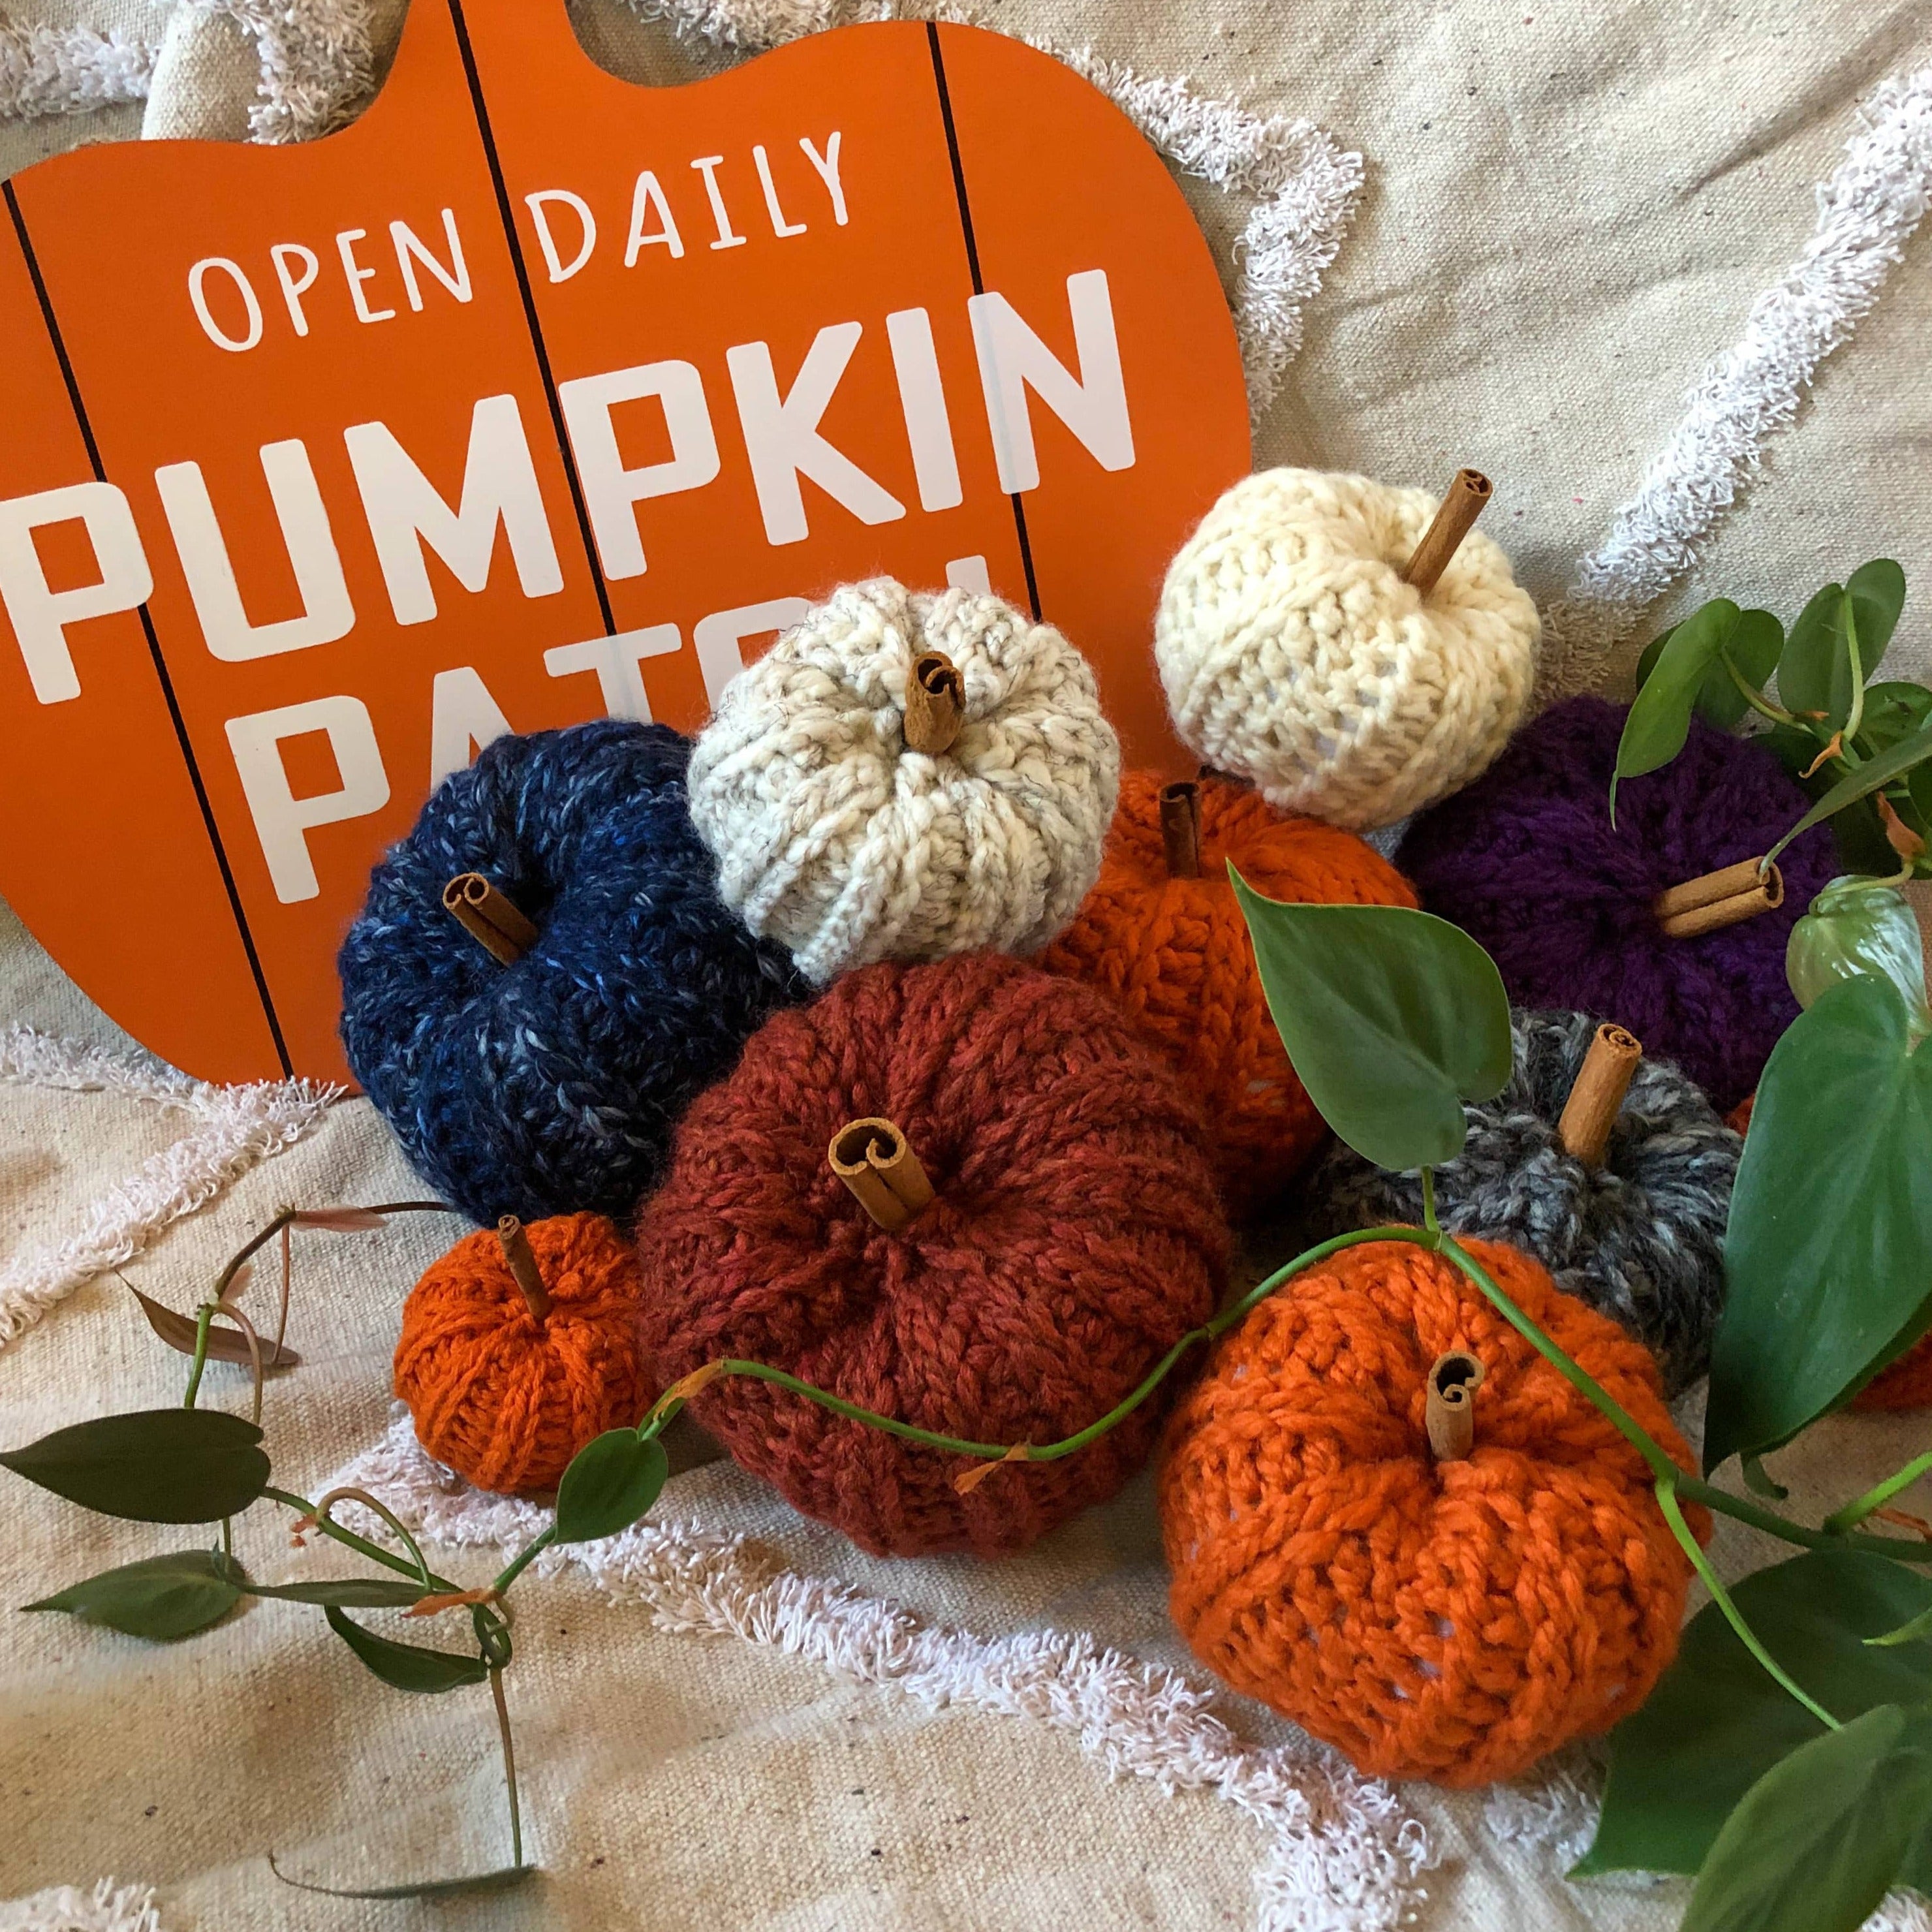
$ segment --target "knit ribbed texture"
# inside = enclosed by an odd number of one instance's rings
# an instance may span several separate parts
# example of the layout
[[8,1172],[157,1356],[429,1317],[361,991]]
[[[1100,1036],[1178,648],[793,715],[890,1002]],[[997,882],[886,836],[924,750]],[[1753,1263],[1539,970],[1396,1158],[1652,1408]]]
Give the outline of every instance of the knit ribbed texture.
[[1430,492],[1383,485],[1358,476],[1282,468],[1238,482],[1217,502],[1170,566],[1156,620],[1156,658],[1178,734],[1210,766],[1252,781],[1272,804],[1361,830],[1391,823],[1463,785],[1496,758],[1524,712],[1532,682],[1540,622],[1499,548],[1478,530],[1467,536],[1426,598],[1400,577],[1439,505]]
[[588,1213],[536,1222],[525,1230],[551,1307],[541,1323],[532,1313],[493,1230],[468,1235],[427,1270],[406,1300],[394,1367],[395,1393],[410,1408],[418,1440],[435,1459],[483,1490],[517,1492],[554,1488],[578,1451],[604,1430],[635,1425],[656,1394],[643,1371],[636,1338],[637,1264],[628,1239],[609,1219]]
[[[1195,1652],[1218,1676],[1340,1749],[1364,1772],[1468,1786],[1513,1777],[1574,1737],[1604,1730],[1641,1703],[1676,1651],[1690,1570],[1655,1504],[1646,1464],[1614,1426],[1445,1259],[1404,1242],[1346,1250],[1264,1301],[1218,1348],[1206,1374],[1177,1408],[1164,1442],[1159,1496],[1174,1619]],[[1605,1318],[1556,1289],[1540,1265],[1502,1244],[1472,1243],[1470,1250],[1524,1312],[1594,1377],[1688,1470],[1692,1460],[1664,1407],[1649,1355]],[[1438,1354],[1468,1350],[1485,1367],[1474,1406],[1474,1448],[1466,1460],[1435,1462],[1425,1434],[1426,1376]],[[1687,1510],[1701,1537],[1708,1517]]]
[[[884,1415],[970,1441],[1046,1443],[1084,1429],[1127,1394],[1180,1335],[1212,1312],[1223,1278],[1228,1245],[1196,1115],[1165,1068],[1098,994],[1002,956],[979,954],[923,966],[876,965],[848,976],[813,1006],[775,1017],[748,1045],[736,1072],[696,1104],[680,1130],[670,1174],[639,1218],[645,1351],[667,1382],[727,1354],[780,1366]],[[1060,1461],[1000,1468],[965,1497],[952,1479],[975,1463],[847,1420],[766,1383],[728,1378],[692,1396],[694,1415],[747,1468],[874,1554],[1016,1552],[1080,1509],[1112,1496],[1148,1456],[1161,1404],[1152,1402],[1096,1443]],[[846,1121],[880,1115],[898,1124],[936,1190],[935,1200],[902,1233],[883,1232],[827,1167],[826,1144]]]
[[1430,910],[1460,924],[1491,952],[1516,1004],[1591,1012],[1629,1029],[1654,1058],[1676,1060],[1726,1112],[1751,1091],[1772,1048],[1799,1011],[1785,979],[1784,957],[1790,929],[1836,868],[1830,830],[1815,827],[1780,856],[1786,892],[1781,908],[1690,940],[1666,937],[1649,908],[1665,888],[1766,853],[1805,812],[1810,800],[1766,749],[1693,718],[1684,752],[1667,767],[1619,785],[1616,827],[1610,823],[1608,791],[1627,708],[1585,695],[1556,706],[1526,728],[1491,771],[1467,790],[1417,820],[1396,856]]
[[[690,827],[683,782],[689,746],[669,728],[611,720],[495,742],[432,795],[412,833],[375,868],[367,902],[340,950],[344,1042],[353,1072],[422,1176],[479,1222],[512,1212],[526,1220],[584,1209],[626,1215],[656,1177],[676,1120],[768,1013],[806,992],[778,948],[757,944],[716,896],[712,860]],[[481,872],[539,928],[538,944],[510,966],[500,964],[442,906],[441,893],[451,877]]]
[[1247,928],[1226,872],[1231,861],[1257,892],[1280,901],[1414,905],[1414,893],[1394,869],[1353,834],[1305,818],[1283,817],[1249,789],[1224,782],[1200,781],[1200,877],[1176,879],[1168,872],[1160,827],[1159,774],[1136,772],[1124,779],[1100,878],[1070,928],[1040,956],[1044,968],[1078,978],[1107,995],[1168,1060],[1203,1112],[1217,1177],[1231,1212],[1239,1218],[1267,1208],[1322,1142],[1326,1128],[1290,1065],[1268,1006]]
[[[1096,875],[1120,774],[1118,739],[1101,714],[1092,671],[1066,639],[998,599],[959,590],[917,594],[886,578],[842,587],[728,686],[694,748],[690,777],[693,822],[719,861],[719,890],[754,932],[782,943],[814,983],[882,958],[928,959],[985,946],[1034,952],[1066,926]],[[964,723],[950,750],[933,756],[909,750],[904,740],[904,691],[910,665],[929,650],[948,655],[964,681]]]
[[[1593,1171],[1562,1150],[1556,1127],[1599,1022],[1587,1014],[1517,1010],[1511,1017],[1515,1066],[1509,1082],[1494,1100],[1466,1108],[1469,1135],[1462,1155],[1435,1169],[1438,1216],[1453,1234],[1492,1236],[1529,1252],[1551,1270],[1558,1287],[1610,1316],[1658,1357],[1666,1393],[1672,1396],[1708,1372],[1711,1340],[1724,1300],[1723,1242],[1742,1144],[1695,1084],[1670,1064],[1642,1059],[1612,1129],[1605,1166]],[[1366,1226],[1419,1222],[1424,1214],[1420,1174],[1379,1170],[1338,1142],[1309,1181],[1305,1204],[1310,1240]]]

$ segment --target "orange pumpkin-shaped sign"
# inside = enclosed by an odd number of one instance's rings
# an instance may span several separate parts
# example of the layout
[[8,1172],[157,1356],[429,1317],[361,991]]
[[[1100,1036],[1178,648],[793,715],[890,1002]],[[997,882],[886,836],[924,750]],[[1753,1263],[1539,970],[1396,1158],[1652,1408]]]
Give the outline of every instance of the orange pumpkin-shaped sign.
[[493,736],[615,713],[694,727],[743,658],[836,583],[872,574],[986,586],[1055,622],[1089,656],[1131,758],[1177,766],[1150,663],[1150,620],[1166,560],[1249,456],[1235,337],[1208,250],[1161,162],[1104,97],[1060,64],[1006,38],[959,27],[884,22],[815,37],[690,87],[645,91],[596,70],[573,41],[560,0],[416,0],[384,94],[352,128],[298,149],[167,143],[86,148],[5,184],[0,245],[0,890],[84,989],[154,1051],[206,1078],[342,1073],[332,958],[379,852],[407,828],[431,784]]

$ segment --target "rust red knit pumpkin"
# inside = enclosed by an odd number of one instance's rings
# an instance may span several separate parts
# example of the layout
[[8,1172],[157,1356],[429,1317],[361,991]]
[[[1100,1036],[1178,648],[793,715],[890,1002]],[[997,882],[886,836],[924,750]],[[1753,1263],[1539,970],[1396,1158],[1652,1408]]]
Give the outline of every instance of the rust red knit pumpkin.
[[551,1306],[541,1322],[532,1314],[494,1229],[469,1234],[428,1269],[406,1299],[394,1365],[395,1394],[410,1406],[418,1440],[430,1454],[481,1488],[511,1493],[554,1487],[578,1450],[605,1430],[637,1424],[656,1393],[644,1371],[636,1336],[637,1270],[634,1254],[622,1232],[604,1216],[583,1213],[531,1222],[524,1231]]
[[1255,792],[1222,780],[1198,782],[1200,877],[1172,877],[1164,853],[1159,775],[1141,771],[1125,776],[1100,878],[1072,925],[1040,957],[1043,968],[1081,980],[1107,995],[1164,1055],[1201,1106],[1210,1131],[1211,1156],[1231,1212],[1238,1220],[1269,1207],[1322,1141],[1326,1128],[1292,1068],[1268,1010],[1247,928],[1226,873],[1231,860],[1256,891],[1280,901],[1414,905],[1414,893],[1396,871],[1354,833],[1274,811]]
[[1854,1398],[1851,1407],[1860,1412],[1910,1411],[1932,1406],[1932,1335],[1923,1338],[1877,1375]]
[[[1156,1058],[1096,994],[1004,956],[977,953],[922,965],[878,964],[848,975],[811,1006],[775,1016],[750,1042],[734,1074],[698,1101],[682,1124],[669,1176],[639,1217],[642,1330],[646,1353],[667,1383],[724,1355],[777,1365],[874,1412],[965,1440],[1044,1443],[1078,1431],[1125,1396],[1180,1335],[1212,1313],[1224,1276],[1228,1240],[1195,1112]],[[692,1396],[694,1415],[746,1468],[874,1554],[1009,1553],[1118,1489],[1150,1451],[1159,1404],[1064,1460],[1002,1468],[964,1497],[952,1479],[976,1463],[852,1423],[768,1383],[727,1377]],[[846,1122],[873,1116],[894,1121],[918,1157],[937,1196],[902,1232],[880,1228],[827,1166],[827,1143]]]
[[[1173,1415],[1164,1443],[1159,1496],[1175,1622],[1198,1655],[1222,1678],[1338,1747],[1365,1773],[1468,1786],[1514,1776],[1572,1738],[1604,1730],[1640,1704],[1676,1652],[1690,1569],[1656,1505],[1645,1462],[1610,1424],[1445,1260],[1409,1244],[1382,1242],[1348,1249],[1293,1280],[1228,1336]],[[1587,1370],[1688,1470],[1691,1458],[1669,1418],[1652,1358],[1611,1321],[1557,1289],[1539,1264],[1500,1243],[1466,1244],[1521,1309]],[[1486,1371],[1474,1400],[1474,1449],[1466,1460],[1436,1462],[1425,1435],[1426,1378],[1437,1357],[1454,1348],[1474,1353]],[[1708,1517],[1687,1509],[1701,1537]]]

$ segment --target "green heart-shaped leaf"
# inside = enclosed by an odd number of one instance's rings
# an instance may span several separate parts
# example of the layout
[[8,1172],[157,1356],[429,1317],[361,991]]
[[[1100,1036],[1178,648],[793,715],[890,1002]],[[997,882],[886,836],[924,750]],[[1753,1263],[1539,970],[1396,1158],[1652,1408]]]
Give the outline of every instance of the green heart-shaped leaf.
[[244,1595],[239,1568],[218,1552],[206,1550],[170,1552],[112,1569],[23,1607],[27,1612],[62,1611],[123,1634],[158,1641],[173,1641],[208,1628],[225,1616]]
[[[1750,702],[1724,661],[1726,656],[1744,682],[1761,694],[1776,669],[1785,644],[1783,628],[1774,615],[1761,609],[1742,610],[1736,626],[1715,652],[1694,697],[1695,712],[1720,729],[1731,730],[1740,722]],[[1636,680],[1640,689],[1648,680],[1674,632],[1667,632],[1652,641],[1638,661]]]
[[[1825,1731],[1751,1657],[1717,1605],[1707,1604],[1685,1628],[1677,1656],[1644,1705],[1612,1733],[1610,1771],[1595,1840],[1572,1876],[1627,1870],[1686,1874],[1698,1871],[1732,1810],[1765,1772]],[[1842,1722],[1882,1704],[1918,1701],[1932,1681],[1932,1646],[1912,1641],[1885,1650],[1867,1644],[1932,1608],[1932,1580],[1890,1559],[1846,1551],[1812,1552],[1748,1575],[1732,1588],[1738,1610],[1785,1670]],[[1932,1870],[1922,1870],[1909,1881],[1922,1888],[1932,1882]]]
[[488,1668],[480,1658],[452,1654],[385,1639],[359,1626],[332,1604],[324,1611],[329,1625],[376,1676],[396,1689],[427,1694],[439,1694],[488,1680]]
[[1870,754],[1886,749],[1932,720],[1932,689],[1910,682],[1886,682],[1868,687],[1864,716],[1856,741]]
[[668,1456],[657,1438],[642,1438],[634,1430],[614,1430],[602,1434],[579,1451],[566,1471],[558,1490],[555,1540],[562,1543],[596,1540],[619,1533],[643,1516],[656,1502],[669,1474]]
[[261,1598],[342,1608],[409,1608],[425,1594],[420,1583],[398,1578],[361,1577],[269,1586],[248,1581],[244,1586],[248,1594]]
[[1863,764],[1833,784],[1773,847],[1767,859],[1774,859],[1798,837],[1817,824],[1932,758],[1932,724],[1927,725]]
[[1726,1240],[1726,1301],[1714,1338],[1704,1456],[1707,1470],[1737,1451],[1770,1450],[1844,1401],[1932,1322],[1932,1186],[1927,1184],[1927,1149],[1932,1147],[1932,1045],[1915,1043],[1913,1014],[1890,980],[1862,975],[1826,988],[1781,1038],[1764,1069],[1732,1196]]
[[0,1463],[43,1487],[102,1514],[134,1520],[173,1523],[213,1522],[240,1514],[260,1496],[272,1473],[257,1426],[222,1412],[172,1408],[106,1417],[58,1430],[19,1450],[0,1454]]
[[1730,600],[1719,598],[1706,604],[1667,634],[1628,713],[1618,748],[1610,797],[1613,824],[1618,782],[1658,769],[1677,757],[1687,740],[1691,716],[1706,680],[1714,674],[1724,676],[1718,655],[1737,634],[1744,614]]
[[1822,722],[1834,730],[1847,721],[1855,688],[1870,679],[1882,659],[1905,602],[1905,581],[1901,568],[1890,560],[1878,560],[1862,566],[1844,586],[1829,584],[1814,596],[1792,628],[1778,670],[1780,694],[1785,708],[1797,713],[1822,713]]
[[1888,1702],[1808,1743],[1768,1771],[1745,1795],[1724,1826],[1701,1870],[1681,1932],[1857,1932],[1898,1877],[1912,1844],[1932,1819],[1932,1713]]
[[1514,1064],[1508,998],[1496,965],[1477,942],[1442,919],[1404,908],[1277,903],[1256,893],[1231,865],[1230,874],[1250,932],[1268,1003],[1292,1064],[1318,1112],[1343,1141],[1372,1163],[1396,1172],[1450,1161],[1462,1150],[1468,1132],[1463,1103],[1492,1098],[1508,1081]]

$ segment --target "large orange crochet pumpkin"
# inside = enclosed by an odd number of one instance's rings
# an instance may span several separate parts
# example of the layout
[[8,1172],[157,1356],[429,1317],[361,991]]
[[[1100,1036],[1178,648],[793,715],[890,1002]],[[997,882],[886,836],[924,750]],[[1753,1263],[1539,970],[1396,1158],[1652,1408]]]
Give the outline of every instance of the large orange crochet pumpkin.
[[1872,1379],[1854,1399],[1851,1407],[1860,1412],[1908,1411],[1932,1406],[1932,1335],[1928,1335]]
[[1231,860],[1256,891],[1279,901],[1415,905],[1414,891],[1391,865],[1351,832],[1274,811],[1252,790],[1205,777],[1198,782],[1199,876],[1173,876],[1161,827],[1161,777],[1138,771],[1124,776],[1100,877],[1072,924],[1040,958],[1046,969],[1083,980],[1112,1000],[1173,1066],[1207,1118],[1215,1168],[1229,1211],[1238,1219],[1268,1208],[1322,1142],[1326,1129],[1287,1058],[1268,1006],[1247,928],[1226,872]]
[[[1608,1421],[1444,1258],[1405,1242],[1346,1250],[1284,1286],[1222,1342],[1169,1422],[1159,1497],[1174,1620],[1196,1652],[1218,1676],[1342,1750],[1364,1773],[1468,1786],[1512,1777],[1574,1737],[1603,1730],[1640,1704],[1675,1652],[1690,1569],[1657,1507],[1644,1462]],[[1557,1289],[1540,1264],[1502,1244],[1466,1244],[1524,1312],[1588,1372],[1688,1470],[1691,1458],[1669,1419],[1652,1358],[1611,1321]],[[1474,1450],[1466,1460],[1436,1462],[1425,1434],[1426,1378],[1437,1357],[1456,1348],[1474,1354],[1485,1370],[1474,1400]],[[1708,1518],[1688,1510],[1701,1538]]]
[[495,1229],[469,1234],[428,1269],[406,1299],[394,1365],[394,1390],[411,1410],[418,1439],[431,1455],[482,1489],[511,1493],[554,1488],[578,1451],[602,1432],[639,1421],[656,1393],[644,1368],[637,1337],[638,1274],[634,1250],[610,1220],[585,1212],[532,1222],[523,1232],[549,1308],[539,1317],[512,1270],[504,1241]]

